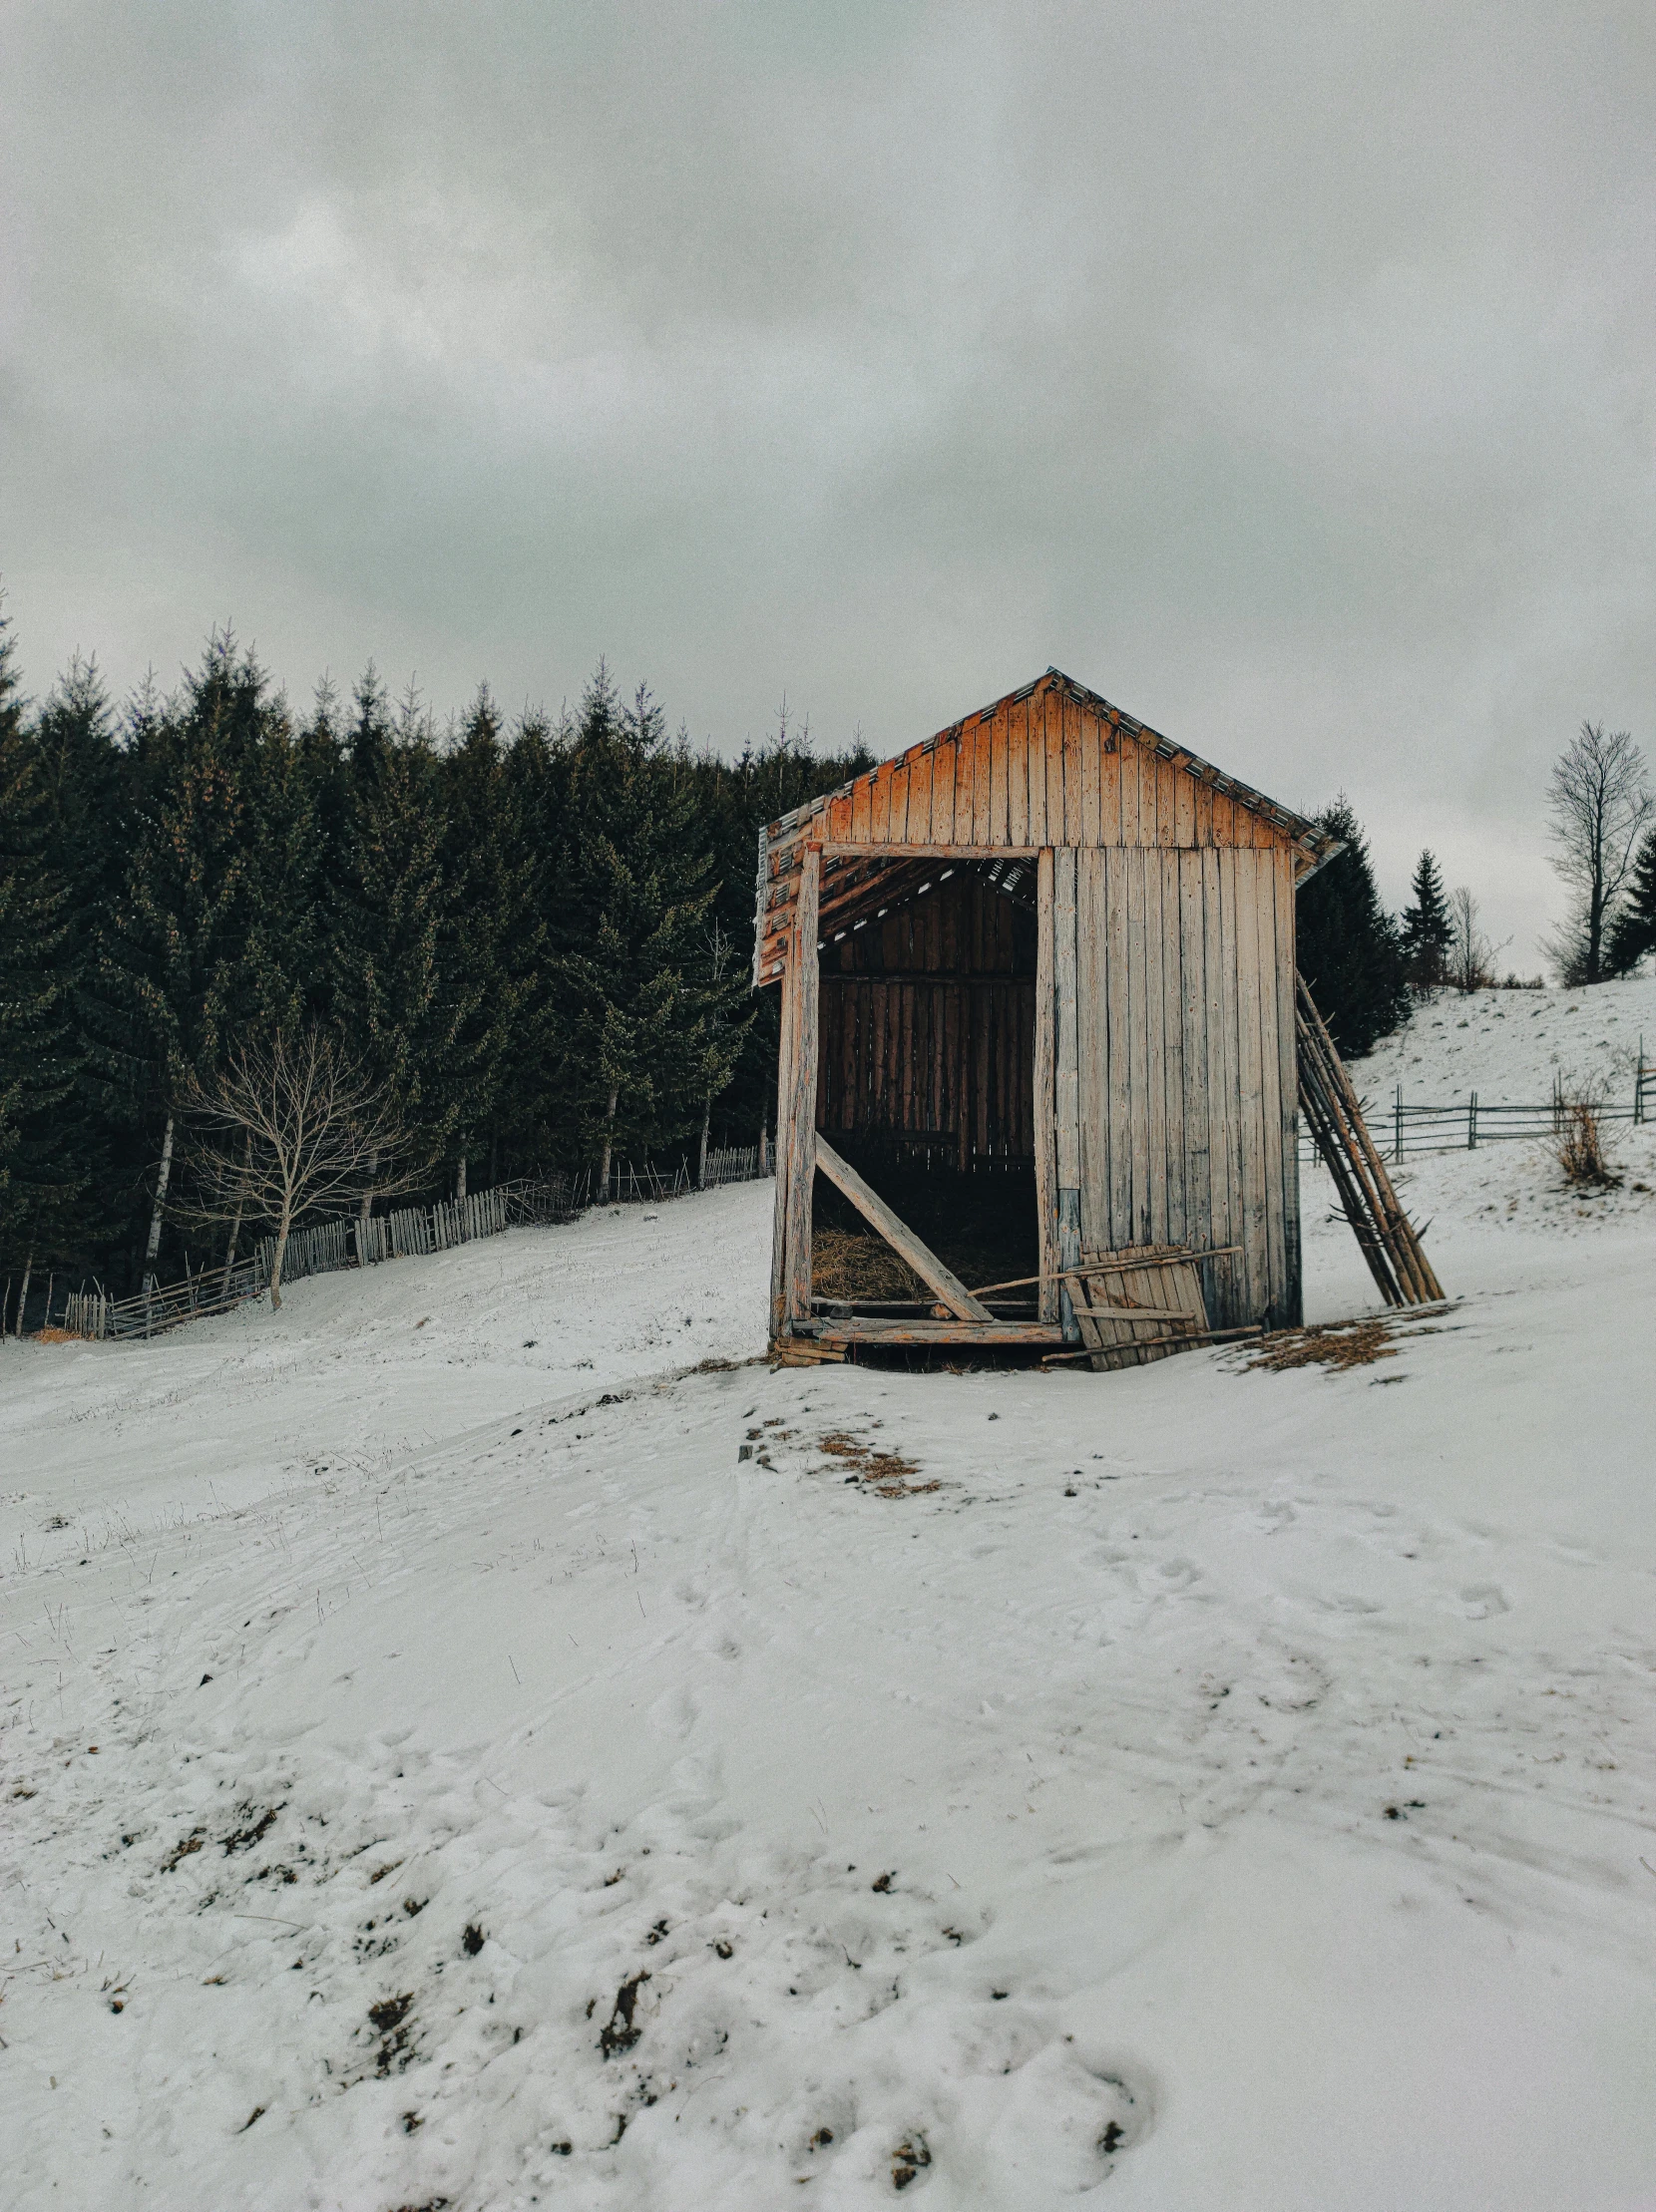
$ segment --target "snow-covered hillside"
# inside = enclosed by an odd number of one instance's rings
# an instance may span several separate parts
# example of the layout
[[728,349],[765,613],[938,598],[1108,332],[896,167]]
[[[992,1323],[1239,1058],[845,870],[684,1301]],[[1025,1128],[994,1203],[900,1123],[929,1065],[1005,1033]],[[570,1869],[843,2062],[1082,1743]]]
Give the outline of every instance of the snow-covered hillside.
[[1656,977],[1642,977],[1582,989],[1502,990],[1438,994],[1363,1060],[1351,1063],[1354,1080],[1382,1114],[1400,1085],[1409,1103],[1449,1104],[1476,1090],[1482,1104],[1546,1103],[1558,1078],[1568,1090],[1598,1081],[1618,1103],[1630,1103],[1641,1039],[1647,1066],[1656,1061]]
[[[1087,2192],[1139,2212],[1631,2208],[1656,2202],[1656,1501],[1651,1480],[1656,1135],[1625,1134],[1621,1192],[1578,1202],[1527,1145],[1412,1162],[1407,1191],[1454,1303],[1368,1365],[1269,1372],[1212,1352],[1117,1376],[767,1370],[761,1350],[771,1192],[758,1185],[295,1286],[278,1316],[251,1310],[145,1346],[9,1345],[0,1356],[0,1750],[4,1750],[0,2161],[8,2207],[124,2207],[772,2212],[780,2206],[1045,2209]],[[1637,1031],[1637,985],[1533,1016],[1534,1061],[1507,1045],[1521,995],[1489,1014],[1498,1078],[1453,1025],[1397,1040],[1410,1088],[1546,1096],[1555,1030]],[[1308,1176],[1308,1299],[1326,1317],[1371,1303],[1357,1248]]]

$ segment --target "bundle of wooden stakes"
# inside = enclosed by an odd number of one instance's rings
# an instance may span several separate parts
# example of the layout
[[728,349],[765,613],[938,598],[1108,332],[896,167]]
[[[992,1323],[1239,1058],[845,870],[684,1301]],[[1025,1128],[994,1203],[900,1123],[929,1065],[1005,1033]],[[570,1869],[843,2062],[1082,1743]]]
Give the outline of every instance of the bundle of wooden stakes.
[[1351,1081],[1302,976],[1296,975],[1299,1101],[1315,1144],[1334,1181],[1342,1209],[1386,1301],[1395,1305],[1431,1303],[1445,1296],[1416,1231],[1400,1205],[1381,1157],[1369,1134]]

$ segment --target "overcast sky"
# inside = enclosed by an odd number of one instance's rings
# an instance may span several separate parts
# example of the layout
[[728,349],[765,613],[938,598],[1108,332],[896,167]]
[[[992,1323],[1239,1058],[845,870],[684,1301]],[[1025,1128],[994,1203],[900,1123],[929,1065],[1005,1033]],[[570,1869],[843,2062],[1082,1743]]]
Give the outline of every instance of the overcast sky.
[[449,710],[487,676],[507,706],[575,696],[600,655],[721,748],[765,731],[783,694],[823,741],[895,750],[1054,664],[1278,798],[1308,808],[1345,787],[1368,825],[1392,903],[1427,842],[1525,967],[1557,895],[1546,865],[1542,795],[1548,760],[1585,715],[1655,740],[1656,8],[1547,2],[939,6],[888,0],[419,5],[416,0],[8,0],[0,33],[0,564],[31,690],[79,647],[124,690],[152,662],[167,681],[226,616],[301,701],[324,668],[347,683],[369,657]]

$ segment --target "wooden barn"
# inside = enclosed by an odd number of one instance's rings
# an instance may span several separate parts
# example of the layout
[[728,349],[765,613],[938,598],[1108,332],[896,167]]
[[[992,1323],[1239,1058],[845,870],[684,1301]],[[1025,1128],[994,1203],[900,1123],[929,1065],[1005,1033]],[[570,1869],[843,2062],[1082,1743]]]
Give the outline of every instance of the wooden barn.
[[1054,669],[764,829],[760,841],[754,986],[782,991],[771,1338],[788,1356],[837,1358],[860,1346],[1026,1346],[1117,1366],[1223,1336],[1297,1324],[1301,1315],[1295,889],[1339,848],[1312,824],[1169,741]]

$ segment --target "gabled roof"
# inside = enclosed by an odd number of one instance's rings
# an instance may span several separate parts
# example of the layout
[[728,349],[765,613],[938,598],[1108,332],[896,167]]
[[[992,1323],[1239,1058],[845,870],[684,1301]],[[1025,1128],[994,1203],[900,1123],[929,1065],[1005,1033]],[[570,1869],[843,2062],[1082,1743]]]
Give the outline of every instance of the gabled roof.
[[780,818],[760,832],[754,984],[770,981],[781,972],[803,851],[812,843],[826,846],[822,901],[850,912],[866,878],[866,897],[886,903],[919,887],[928,854],[1028,855],[1047,845],[1284,846],[1295,852],[1297,882],[1331,859],[1341,844],[1314,824],[1168,739],[1053,667],[1043,675]]

